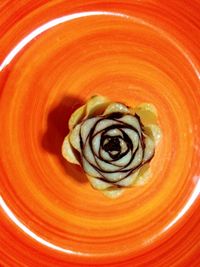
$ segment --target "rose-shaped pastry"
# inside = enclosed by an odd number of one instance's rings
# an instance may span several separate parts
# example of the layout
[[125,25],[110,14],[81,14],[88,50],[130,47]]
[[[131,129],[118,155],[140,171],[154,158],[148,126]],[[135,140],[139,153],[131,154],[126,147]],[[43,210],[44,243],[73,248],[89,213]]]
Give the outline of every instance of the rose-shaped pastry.
[[96,189],[100,190],[106,195],[110,197],[117,197],[123,192],[123,188],[128,187],[141,185],[146,183],[149,176],[149,161],[153,158],[155,151],[155,147],[159,140],[162,132],[157,124],[157,112],[154,106],[150,104],[143,104],[133,109],[128,107],[122,103],[112,102],[106,98],[101,96],[95,96],[88,100],[86,104],[75,111],[72,115],[69,121],[69,133],[63,142],[62,151],[63,156],[71,163],[80,164],[83,168],[92,186]]

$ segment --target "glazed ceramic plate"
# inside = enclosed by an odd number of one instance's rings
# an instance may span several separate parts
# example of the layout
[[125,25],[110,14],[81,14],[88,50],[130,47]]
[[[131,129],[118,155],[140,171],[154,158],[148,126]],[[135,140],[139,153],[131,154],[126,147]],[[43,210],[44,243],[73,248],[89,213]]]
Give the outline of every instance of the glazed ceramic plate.
[[[62,266],[77,266],[194,267],[200,266],[200,115],[200,2],[196,0],[191,1],[115,0],[111,1],[91,0],[55,0],[51,1],[43,0],[1,0],[0,5],[0,193],[0,265],[5,267],[38,266],[58,267]],[[121,101],[131,106],[144,102],[152,103],[158,108],[159,122],[163,132],[163,138],[157,149],[152,164],[152,177],[147,185],[127,190],[124,195],[114,201],[91,188],[82,170],[78,167],[66,162],[61,155],[61,146],[64,138],[68,131],[67,123],[72,112],[94,94],[100,94],[116,101]]]

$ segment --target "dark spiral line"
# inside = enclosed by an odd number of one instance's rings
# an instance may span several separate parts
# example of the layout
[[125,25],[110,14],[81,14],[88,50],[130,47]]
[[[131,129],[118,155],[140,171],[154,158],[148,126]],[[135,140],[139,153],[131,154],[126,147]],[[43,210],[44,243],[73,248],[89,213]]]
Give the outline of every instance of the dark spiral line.
[[[81,129],[79,134],[80,140],[80,144],[82,155],[85,159],[102,177],[97,179],[100,179],[107,182],[112,182],[106,178],[106,174],[118,172],[124,173],[128,172],[126,176],[117,181],[118,182],[124,179],[130,175],[134,171],[139,168],[143,165],[151,160],[153,156],[149,159],[147,161],[143,162],[145,146],[145,137],[143,133],[143,126],[138,115],[130,115],[137,119],[140,126],[141,132],[137,131],[139,130],[134,127],[119,120],[117,120],[128,114],[117,113],[113,113],[106,116],[99,116],[101,119],[97,120],[89,132],[84,143],[82,138]],[[112,157],[109,152],[104,149],[103,145],[106,139],[107,138],[113,139],[116,138],[122,140],[126,143],[127,149],[122,153],[116,149],[117,153],[116,155]],[[94,134],[96,128],[98,124],[102,121],[107,119],[114,120],[112,121],[117,122],[117,124],[109,126],[99,131]],[[101,168],[96,158],[96,157],[103,162],[110,164],[116,167],[122,167],[115,171],[107,171]],[[137,134],[138,138],[138,143],[136,148],[130,138],[125,132],[124,129],[131,129]],[[132,168],[124,170],[134,161],[135,156],[139,149],[141,149],[142,155],[141,161],[137,165]],[[88,142],[91,150],[93,154],[96,165],[89,161],[84,152],[86,148],[86,143]],[[94,150],[92,142],[94,137],[99,134],[101,134],[100,145],[98,151],[98,155]],[[132,155],[129,161],[124,166],[120,166],[114,162],[121,159],[128,154],[131,150]],[[122,134],[122,136],[118,135],[114,137],[108,134],[108,130],[109,131],[114,129],[118,129]],[[102,149],[106,151],[109,155],[111,160],[105,159],[101,156],[101,151]],[[83,124],[86,120],[81,123]]]

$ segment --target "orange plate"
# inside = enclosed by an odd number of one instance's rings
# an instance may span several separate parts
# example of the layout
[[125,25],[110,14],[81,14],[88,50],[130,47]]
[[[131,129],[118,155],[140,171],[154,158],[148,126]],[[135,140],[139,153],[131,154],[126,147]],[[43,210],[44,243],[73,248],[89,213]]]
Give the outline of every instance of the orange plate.
[[[99,0],[50,0],[0,0],[0,175],[0,203],[2,208],[0,212],[0,265],[8,267],[26,266],[30,267],[89,266],[192,267],[200,266],[200,202],[199,198],[200,186],[200,35],[200,0],[159,0],[120,0],[103,1]],[[87,99],[96,93],[132,105],[143,102],[153,103],[158,109],[160,123],[163,133],[163,138],[152,163],[153,178],[145,187],[128,189],[123,196],[116,200],[112,200],[92,189],[81,169],[66,162],[61,155],[62,140],[67,133],[67,124],[70,114]]]

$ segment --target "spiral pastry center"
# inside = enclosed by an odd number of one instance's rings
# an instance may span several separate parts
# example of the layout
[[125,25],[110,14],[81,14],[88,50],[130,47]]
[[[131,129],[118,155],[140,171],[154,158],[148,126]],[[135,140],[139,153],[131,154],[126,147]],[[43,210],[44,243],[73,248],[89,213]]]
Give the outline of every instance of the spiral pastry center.
[[[80,143],[83,168],[88,174],[99,178],[108,182],[116,182],[128,176],[140,166],[148,161],[153,157],[154,151],[154,145],[148,148],[147,139],[148,139],[142,131],[142,125],[138,116],[130,114],[110,114],[113,116],[97,116],[86,120],[81,123],[80,130]],[[145,149],[148,149],[148,157],[145,153]],[[84,135],[87,128],[88,134]]]

